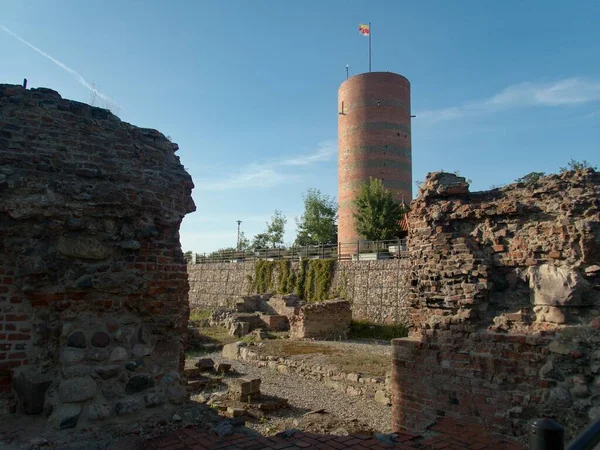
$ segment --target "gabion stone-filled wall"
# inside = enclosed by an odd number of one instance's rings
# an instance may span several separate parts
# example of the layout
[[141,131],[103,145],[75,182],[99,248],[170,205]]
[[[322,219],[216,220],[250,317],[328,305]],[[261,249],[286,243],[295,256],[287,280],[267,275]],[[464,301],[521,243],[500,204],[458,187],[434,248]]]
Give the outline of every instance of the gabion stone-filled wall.
[[123,122],[106,110],[64,99],[56,92],[45,88],[26,90],[19,86],[0,85],[0,347],[0,413],[43,414],[56,429],[70,428],[165,408],[185,401],[187,391],[179,383],[188,316],[188,284],[186,267],[179,241],[179,226],[184,215],[196,209],[190,195],[194,184],[175,154],[178,147],[155,130],[139,128]]
[[[378,323],[407,323],[408,291],[407,283],[409,272],[408,260],[402,259],[393,260],[365,261],[348,261],[334,262],[333,275],[329,289],[329,298],[342,297],[350,302],[354,319],[366,320]],[[252,278],[255,274],[253,261],[243,263],[213,263],[188,265],[190,288],[190,308],[201,310],[208,310],[220,307],[233,307],[240,297],[252,294]],[[276,271],[273,271],[273,292],[278,292],[279,288]],[[298,275],[299,264],[294,262],[290,268]]]
[[578,432],[600,415],[600,214],[600,174],[590,170],[546,176],[533,185],[515,184],[491,191],[470,193],[464,178],[446,173],[430,173],[411,207],[408,245],[410,253],[410,329],[408,338],[393,340],[393,428],[422,429],[441,416],[482,424],[516,435],[525,435],[528,421],[538,417],[553,417],[566,426],[568,436]]

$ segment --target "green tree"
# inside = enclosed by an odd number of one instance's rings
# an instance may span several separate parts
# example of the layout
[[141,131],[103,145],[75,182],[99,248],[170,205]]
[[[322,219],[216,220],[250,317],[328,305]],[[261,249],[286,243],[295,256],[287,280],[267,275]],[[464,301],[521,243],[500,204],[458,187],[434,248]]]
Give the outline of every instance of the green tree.
[[246,237],[244,232],[242,231],[239,236],[239,241],[238,246],[239,244],[239,250],[242,251],[248,250],[250,247],[250,240]]
[[283,247],[283,239],[285,232],[285,225],[288,219],[279,210],[275,210],[270,222],[266,222],[267,228],[265,232],[257,234],[253,239],[251,246],[251,248],[257,249],[262,248],[274,248]]
[[184,254],[184,258],[187,264],[189,264],[192,262],[193,258],[193,252],[191,251],[186,251]]
[[394,200],[390,191],[386,189],[380,179],[370,178],[368,182],[363,183],[354,202],[355,209],[354,214],[356,230],[358,234],[369,240],[382,240],[393,239],[401,235],[401,231],[399,223],[406,211],[399,202]]
[[537,183],[541,177],[545,176],[545,172],[530,172],[530,173],[522,177],[516,179],[515,182],[519,183],[523,183],[527,185],[527,186],[531,186]]
[[296,218],[296,222],[298,233],[296,238],[295,245],[300,246],[320,244],[329,244],[337,242],[337,204],[334,199],[317,189],[308,189],[303,198],[305,208],[304,213],[300,218]]
[[569,171],[575,171],[582,170],[588,168],[592,168],[593,170],[597,170],[597,166],[593,166],[585,160],[579,161],[577,161],[573,159],[571,159],[567,165],[566,167],[560,167],[560,173],[563,173]]

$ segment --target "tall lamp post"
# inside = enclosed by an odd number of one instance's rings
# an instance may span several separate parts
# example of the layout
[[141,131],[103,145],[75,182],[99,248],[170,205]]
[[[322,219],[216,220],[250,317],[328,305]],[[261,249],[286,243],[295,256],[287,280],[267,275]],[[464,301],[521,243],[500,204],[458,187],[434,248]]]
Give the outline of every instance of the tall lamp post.
[[237,244],[236,248],[238,252],[240,249],[240,225],[242,221],[240,220],[235,221],[237,222]]

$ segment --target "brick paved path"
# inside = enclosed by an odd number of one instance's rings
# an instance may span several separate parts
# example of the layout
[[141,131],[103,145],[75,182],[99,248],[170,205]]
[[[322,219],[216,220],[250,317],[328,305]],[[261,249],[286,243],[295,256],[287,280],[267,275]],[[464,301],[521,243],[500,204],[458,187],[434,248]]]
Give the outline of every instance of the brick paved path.
[[221,438],[211,432],[201,430],[196,427],[189,427],[168,435],[144,442],[144,449],[153,450],[169,450],[240,449],[248,450],[265,449],[325,449],[329,450],[344,449],[351,449],[362,450],[370,449],[443,450],[524,450],[524,447],[512,440],[491,434],[480,426],[460,423],[447,419],[443,419],[430,428],[427,434],[434,437],[423,438],[419,435],[410,433],[400,433],[395,446],[387,445],[376,439],[364,436],[348,436],[318,435],[302,432],[298,432],[288,438],[276,436],[266,437],[249,436],[244,434],[237,434]]

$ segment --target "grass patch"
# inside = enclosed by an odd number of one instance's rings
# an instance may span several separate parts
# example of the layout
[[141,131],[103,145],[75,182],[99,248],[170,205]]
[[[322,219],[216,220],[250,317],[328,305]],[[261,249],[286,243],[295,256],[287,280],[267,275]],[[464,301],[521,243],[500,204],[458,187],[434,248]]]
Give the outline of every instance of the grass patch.
[[278,357],[286,357],[302,355],[320,355],[325,356],[328,364],[335,366],[345,373],[358,373],[373,376],[383,376],[391,369],[391,356],[354,351],[350,351],[337,347],[312,342],[288,340],[277,340],[266,342],[261,346],[252,349],[262,355],[266,355]]
[[391,365],[392,361],[391,356],[387,356],[376,354],[356,353],[346,353],[342,355],[337,355],[330,358],[332,364],[339,368],[346,373],[357,373],[361,374],[381,377],[391,370]]
[[202,336],[205,336],[207,339],[207,343],[217,343],[225,345],[237,341],[238,339],[237,337],[229,335],[228,331],[226,328],[219,326],[211,326],[207,327],[204,327],[199,330]]
[[266,355],[280,357],[287,357],[297,355],[317,354],[330,355],[341,353],[339,350],[325,345],[320,345],[312,342],[291,340],[275,340],[266,342],[262,346],[253,348],[255,351],[262,355]]
[[189,320],[200,320],[209,319],[212,312],[211,310],[192,310],[194,311],[190,311]]
[[399,324],[393,324],[389,325],[383,324],[377,324],[366,321],[352,321],[350,326],[349,339],[371,339],[384,340],[388,341],[395,338],[400,338],[408,336],[408,330],[406,326]]

